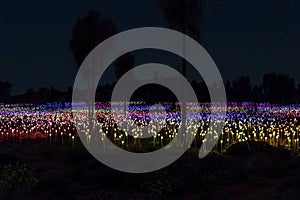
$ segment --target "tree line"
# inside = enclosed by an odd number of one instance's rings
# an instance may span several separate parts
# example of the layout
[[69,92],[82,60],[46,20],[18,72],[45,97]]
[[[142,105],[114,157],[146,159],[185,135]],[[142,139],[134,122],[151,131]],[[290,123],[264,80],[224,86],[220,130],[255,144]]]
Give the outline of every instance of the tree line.
[[[285,74],[268,73],[263,76],[262,84],[258,85],[253,85],[249,77],[245,76],[242,76],[232,81],[224,81],[226,92],[228,102],[255,102],[259,103],[264,102],[283,105],[300,103],[300,84],[295,84],[295,79]],[[60,91],[52,87],[42,87],[37,90],[29,89],[24,93],[19,95],[10,95],[14,86],[10,83],[0,81],[0,103],[36,103],[36,104],[52,102],[72,102],[72,88],[70,87],[65,91]],[[166,101],[175,101],[177,100],[174,94],[166,88],[162,86],[153,84],[145,85],[135,91],[131,98],[134,101],[143,101],[152,103]],[[206,83],[193,80],[191,84],[198,98],[199,102],[210,102],[210,99]],[[96,94],[96,101],[109,102],[116,82],[111,84],[99,85]]]

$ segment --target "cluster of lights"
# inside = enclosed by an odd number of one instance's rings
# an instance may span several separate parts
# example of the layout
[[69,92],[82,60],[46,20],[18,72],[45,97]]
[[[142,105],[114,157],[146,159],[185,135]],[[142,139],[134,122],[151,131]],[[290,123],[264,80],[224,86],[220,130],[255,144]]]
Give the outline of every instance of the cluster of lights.
[[[85,134],[86,142],[90,143],[92,139],[90,132],[91,129],[97,128],[103,142],[105,135],[118,146],[125,148],[132,144],[143,146],[144,143],[149,143],[155,147],[159,148],[167,144],[178,135],[182,138],[181,142],[185,142],[185,137],[195,137],[194,141],[191,147],[197,148],[203,145],[205,148],[207,140],[206,137],[210,133],[216,140],[218,133],[214,130],[217,124],[213,124],[209,129],[211,104],[198,104],[200,110],[187,116],[186,133],[180,133],[181,123],[181,114],[180,105],[164,104],[165,112],[154,111],[151,116],[149,112],[149,107],[138,102],[132,103],[126,115],[119,115],[111,112],[111,109],[118,109],[122,107],[122,103],[111,106],[107,104],[95,104],[97,118],[90,121],[85,114],[87,107],[82,105],[82,117],[76,120],[78,129],[76,130],[72,113],[70,108],[62,108],[50,109],[45,106],[17,105],[8,105],[0,107],[0,140],[12,140],[17,139],[21,142],[25,139],[32,139],[41,138],[51,143],[59,143],[63,144],[68,143],[74,145],[78,134]],[[237,142],[254,141],[263,141],[275,146],[284,146],[296,152],[299,148],[300,110],[300,106],[295,105],[286,107],[267,104],[253,104],[249,103],[237,104],[231,103],[227,105],[227,112],[224,126],[216,147],[221,152],[229,146]],[[151,135],[151,137],[144,139],[140,137],[146,134]],[[116,122],[123,122],[119,126]]]

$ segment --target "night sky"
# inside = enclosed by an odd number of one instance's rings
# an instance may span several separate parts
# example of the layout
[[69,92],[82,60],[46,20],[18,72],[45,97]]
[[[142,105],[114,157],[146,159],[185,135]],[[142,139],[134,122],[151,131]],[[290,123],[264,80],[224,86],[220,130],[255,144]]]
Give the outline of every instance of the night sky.
[[[71,1],[61,0],[44,1],[36,0],[2,0],[0,8],[0,24],[1,30],[0,45],[0,80],[12,82],[13,86],[13,94],[21,93],[30,88],[48,87],[53,86],[61,90],[66,90],[68,86],[72,86],[76,75],[76,66],[69,47],[69,41],[77,18],[82,17],[90,10],[95,10],[112,19],[117,25],[120,31],[138,27],[151,26],[168,27],[155,0],[137,0],[125,1],[103,0],[75,0]],[[300,62],[299,58],[300,48],[300,2],[293,0],[242,0],[206,0],[205,17],[202,28],[202,44],[215,61],[224,79],[232,80],[242,75],[250,76],[252,82],[256,84],[260,83],[263,74],[269,72],[285,73],[294,77],[300,83]]]

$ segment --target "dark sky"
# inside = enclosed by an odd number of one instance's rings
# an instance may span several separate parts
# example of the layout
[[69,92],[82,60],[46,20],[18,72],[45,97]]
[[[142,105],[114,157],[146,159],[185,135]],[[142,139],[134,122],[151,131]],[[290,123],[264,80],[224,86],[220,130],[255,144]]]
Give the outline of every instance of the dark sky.
[[[70,1],[62,0],[43,1],[37,0],[3,0],[0,4],[0,45],[0,80],[13,83],[13,94],[24,92],[27,88],[34,88],[54,86],[59,89],[63,90],[72,85],[76,74],[76,68],[74,60],[69,48],[69,41],[77,18],[82,17],[91,9],[101,12],[105,16],[111,18],[117,25],[120,31],[138,27],[149,26],[167,27],[166,23],[155,0],[131,0],[126,1],[104,0],[74,0]],[[250,76],[252,82],[259,83],[264,73],[269,72],[281,72],[292,76],[300,83],[300,36],[300,2],[293,0],[206,0],[205,17],[202,29],[203,38],[202,43],[215,61],[224,79],[234,79],[242,75]]]

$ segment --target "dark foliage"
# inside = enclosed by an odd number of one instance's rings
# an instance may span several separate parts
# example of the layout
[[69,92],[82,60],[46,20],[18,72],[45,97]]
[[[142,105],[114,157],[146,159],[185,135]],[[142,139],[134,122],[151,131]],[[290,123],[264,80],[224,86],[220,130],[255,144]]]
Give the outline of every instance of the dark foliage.
[[[25,144],[21,146],[14,144],[2,146],[1,150],[18,155],[10,162],[1,163],[0,168],[2,172],[3,181],[10,181],[13,188],[17,188],[18,192],[12,193],[13,190],[6,190],[5,194],[7,198],[46,199],[297,199],[297,192],[300,187],[299,181],[300,173],[299,167],[300,161],[298,157],[291,156],[288,152],[260,143],[249,143],[251,150],[250,152],[246,143],[238,143],[230,147],[226,153],[222,155],[213,152],[203,159],[198,159],[196,150],[192,149],[171,165],[161,170],[145,174],[129,174],[116,171],[102,164],[92,157],[80,143],[72,147],[68,145],[46,144]],[[16,174],[22,173],[21,182],[14,178],[14,170]],[[19,165],[15,162],[26,163]],[[11,174],[9,170],[13,170]]]

